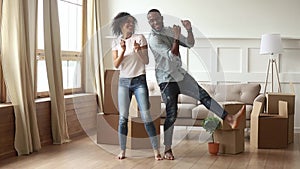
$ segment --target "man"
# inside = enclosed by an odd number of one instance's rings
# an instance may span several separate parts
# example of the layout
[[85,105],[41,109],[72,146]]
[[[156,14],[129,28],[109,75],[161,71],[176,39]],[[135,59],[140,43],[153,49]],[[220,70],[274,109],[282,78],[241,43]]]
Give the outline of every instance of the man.
[[173,25],[173,27],[165,27],[163,21],[163,17],[158,9],[150,9],[147,15],[148,22],[152,28],[149,38],[149,46],[155,58],[155,70],[156,78],[160,88],[163,100],[166,105],[166,117],[164,125],[164,139],[165,151],[164,158],[170,160],[174,160],[174,156],[172,150],[172,141],[174,126],[175,120],[176,122],[178,106],[177,108],[178,96],[180,94],[184,94],[192,97],[200,101],[203,105],[225,121],[233,128],[237,128],[242,116],[245,112],[245,105],[234,115],[229,114],[213,99],[209,95],[196,81],[187,71],[182,68],[182,63],[179,50],[179,46],[190,48],[193,47],[195,42],[190,20],[181,20],[183,27],[187,32],[187,38],[181,34],[181,27],[177,25]]

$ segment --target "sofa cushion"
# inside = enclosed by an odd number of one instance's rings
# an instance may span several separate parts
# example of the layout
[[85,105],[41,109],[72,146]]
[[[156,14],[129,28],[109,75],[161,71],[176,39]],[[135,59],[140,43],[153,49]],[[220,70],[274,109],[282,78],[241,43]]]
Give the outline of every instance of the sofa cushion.
[[192,111],[192,118],[195,119],[205,119],[207,117],[210,112],[205,106],[201,104],[201,105],[196,106]]
[[[194,104],[178,104],[178,110],[177,117],[180,118],[192,118],[192,110],[197,106]],[[165,104],[163,103],[161,103],[161,117],[166,117],[166,113]]]
[[160,90],[160,89],[157,83],[153,81],[147,81],[148,91],[149,89],[149,95],[161,95]]
[[178,99],[178,103],[184,103],[193,104],[197,104],[197,100],[189,96],[183,94],[179,94]]
[[[202,119],[206,118],[209,113],[213,113],[212,112],[208,110],[205,106],[201,104],[201,105],[196,106],[192,111],[192,118],[197,119]],[[246,105],[246,118],[247,120],[250,119],[250,116],[252,109],[253,106],[251,105]],[[241,104],[241,102],[219,102],[219,103],[221,106],[227,104]]]
[[261,87],[260,84],[241,84],[235,85],[237,84],[228,85],[224,85],[220,84],[216,85],[208,84],[201,84],[201,85],[210,95],[212,97],[218,102],[231,101],[235,101],[242,102],[246,104],[253,104],[254,99],[259,95]]

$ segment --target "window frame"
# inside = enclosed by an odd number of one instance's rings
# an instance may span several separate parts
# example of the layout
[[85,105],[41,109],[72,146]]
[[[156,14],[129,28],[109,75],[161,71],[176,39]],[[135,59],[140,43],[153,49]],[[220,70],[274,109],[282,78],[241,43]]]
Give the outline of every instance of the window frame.
[[[64,95],[79,93],[84,93],[85,91],[84,83],[85,75],[85,58],[83,53],[76,51],[61,51],[61,55],[62,61],[69,61],[73,60],[80,61],[81,69],[81,80],[80,88],[74,88],[64,89]],[[81,32],[82,39],[82,43],[81,41],[82,47],[83,47],[86,41],[86,30],[87,18],[86,20],[87,14],[87,0],[82,0],[82,34]],[[35,62],[36,66],[39,60],[45,60],[45,53],[43,49],[36,49],[36,55]],[[49,97],[49,91],[43,91],[39,92],[36,92],[36,98],[40,98]],[[38,68],[36,67],[35,78],[35,85],[37,89],[37,74]]]
[[[83,58],[80,52],[70,51],[61,51],[61,55],[62,61],[80,61],[82,66],[83,63]],[[80,93],[84,92],[83,83],[83,70],[81,67],[81,75],[82,73],[81,80],[81,87],[79,88],[64,89],[64,93],[65,95],[69,94]],[[35,64],[38,65],[37,62],[40,60],[45,60],[45,55],[44,50],[38,49],[36,51],[36,56],[37,56],[35,60]],[[42,91],[36,93],[37,98],[49,97],[49,91]],[[35,69],[38,70],[38,68]],[[34,75],[37,76],[37,74]],[[37,79],[36,82],[37,84]]]
[[[81,84],[80,88],[64,89],[64,95],[78,93],[83,93],[85,88],[84,84],[85,74],[85,59],[84,54],[79,52],[73,51],[61,51],[61,56],[63,61],[68,60],[79,60],[81,63]],[[37,64],[38,60],[43,59],[45,59],[45,55],[44,50],[38,49],[36,49],[35,60],[34,84],[36,93],[35,94],[35,98],[49,97],[49,91],[47,91],[37,92]],[[82,0],[82,35],[81,33],[82,39],[82,45],[83,47],[85,43],[87,38],[86,34],[86,30],[87,26],[86,27],[87,21],[87,0]],[[4,78],[1,60],[0,61],[0,103],[6,103],[7,101],[7,87],[6,87]],[[2,16],[2,1],[0,0],[0,22],[1,24]],[[0,56],[1,54],[1,47],[0,49]]]

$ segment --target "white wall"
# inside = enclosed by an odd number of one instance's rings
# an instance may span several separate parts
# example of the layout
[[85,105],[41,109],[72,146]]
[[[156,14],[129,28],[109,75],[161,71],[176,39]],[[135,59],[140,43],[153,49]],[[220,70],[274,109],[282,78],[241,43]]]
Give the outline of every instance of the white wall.
[[[268,62],[268,56],[259,55],[260,36],[264,33],[280,33],[283,38],[284,53],[278,57],[278,66],[283,92],[291,92],[290,82],[292,82],[295,90],[296,100],[295,128],[300,131],[300,111],[300,101],[298,97],[300,94],[300,70],[299,66],[300,48],[300,8],[300,0],[250,0],[188,0],[184,1],[174,0],[148,0],[144,1],[132,0],[121,1],[119,0],[101,0],[102,9],[103,41],[103,47],[106,68],[113,68],[110,50],[111,39],[109,26],[112,19],[118,12],[125,11],[130,13],[137,17],[139,25],[139,32],[149,32],[150,28],[146,19],[146,14],[150,8],[158,8],[162,13],[167,24],[179,23],[179,19],[190,19],[193,25],[197,41],[194,48],[189,51],[183,49],[181,52],[186,69],[188,69],[198,81],[217,83],[261,83],[263,92],[267,66]],[[270,84],[268,84],[268,91],[270,91]],[[154,72],[148,71],[151,76]],[[153,65],[154,64],[150,64],[150,70]]]
[[138,14],[144,14],[146,20],[146,14],[150,8],[157,8],[164,14],[170,15],[179,18],[190,19],[193,25],[199,29],[207,37],[253,37],[257,38],[266,32],[276,32],[281,33],[283,37],[287,37],[300,38],[300,0],[184,0],[186,1],[180,0],[128,0],[123,1],[117,0],[101,0],[102,10],[102,24],[108,24],[117,13],[121,11],[125,11],[135,15]]

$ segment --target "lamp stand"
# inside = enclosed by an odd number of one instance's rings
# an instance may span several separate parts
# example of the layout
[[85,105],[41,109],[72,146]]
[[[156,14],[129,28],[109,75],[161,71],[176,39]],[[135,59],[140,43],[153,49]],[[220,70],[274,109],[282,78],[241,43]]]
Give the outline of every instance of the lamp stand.
[[268,65],[266,78],[265,83],[264,94],[266,94],[266,90],[268,82],[269,70],[271,64],[272,73],[271,71],[272,79],[271,83],[272,87],[272,92],[274,92],[273,88],[274,86],[274,75],[273,71],[274,67],[275,67],[277,79],[278,85],[279,89],[278,87],[278,92],[281,92],[281,87],[279,79],[278,69],[276,60],[273,56],[273,55],[272,53],[272,57],[269,58],[269,60]]

